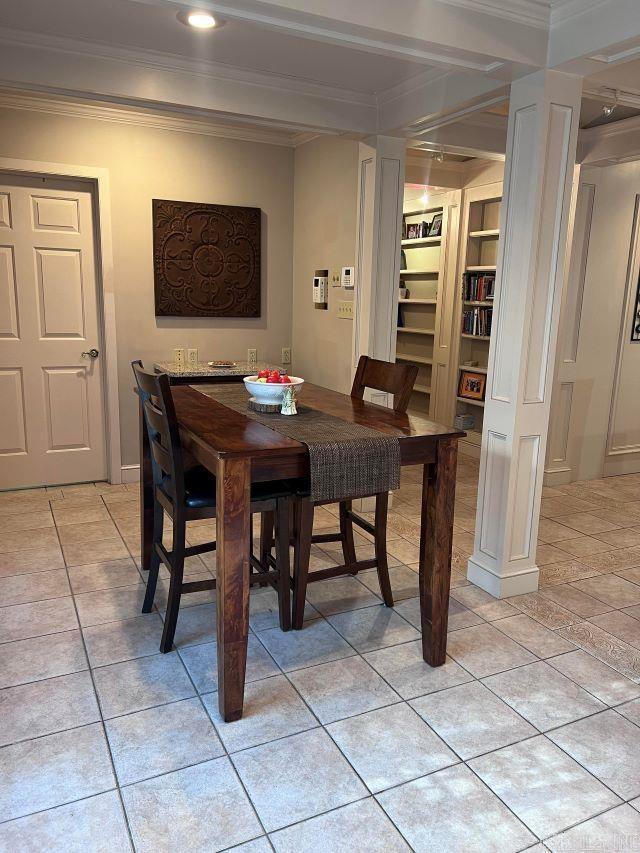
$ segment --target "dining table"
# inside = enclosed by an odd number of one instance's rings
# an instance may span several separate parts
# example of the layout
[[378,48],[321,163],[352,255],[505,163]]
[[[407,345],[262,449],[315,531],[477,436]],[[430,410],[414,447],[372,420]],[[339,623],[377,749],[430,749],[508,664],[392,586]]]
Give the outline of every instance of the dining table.
[[[249,547],[251,531],[250,492],[252,483],[308,477],[310,464],[307,446],[201,392],[196,385],[173,385],[171,389],[183,450],[216,477],[216,581],[218,704],[221,717],[229,723],[242,717],[249,624]],[[297,397],[304,406],[398,439],[401,466],[422,466],[422,491],[419,557],[419,590],[423,659],[434,668],[445,663],[451,566],[457,446],[462,431],[411,415],[306,382]],[[152,540],[153,492],[150,450],[141,413],[141,527],[143,568],[148,568]]]

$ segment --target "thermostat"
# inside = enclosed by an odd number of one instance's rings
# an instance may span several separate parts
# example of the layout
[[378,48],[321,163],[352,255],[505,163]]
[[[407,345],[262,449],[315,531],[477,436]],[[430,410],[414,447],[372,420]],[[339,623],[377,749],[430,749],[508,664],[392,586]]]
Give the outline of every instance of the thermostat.
[[341,275],[341,283],[344,288],[353,289],[355,282],[355,269],[352,265],[348,267],[343,267]]
[[328,299],[328,275],[316,275],[313,279],[313,302],[316,304],[326,304]]

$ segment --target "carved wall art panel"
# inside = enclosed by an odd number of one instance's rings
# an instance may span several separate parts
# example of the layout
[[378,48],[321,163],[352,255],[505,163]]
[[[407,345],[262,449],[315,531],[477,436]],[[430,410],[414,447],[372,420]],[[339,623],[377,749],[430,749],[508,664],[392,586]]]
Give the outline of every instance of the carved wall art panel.
[[261,212],[259,208],[183,202],[153,199],[153,214],[155,305],[156,316],[260,317],[260,290],[261,266],[260,257],[261,235]]

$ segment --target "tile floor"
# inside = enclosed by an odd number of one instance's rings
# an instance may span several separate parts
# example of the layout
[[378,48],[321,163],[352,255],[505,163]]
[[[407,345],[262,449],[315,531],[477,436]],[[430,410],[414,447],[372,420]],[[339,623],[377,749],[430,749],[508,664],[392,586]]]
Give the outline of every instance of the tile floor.
[[[420,658],[418,599],[419,471],[406,470],[389,519],[389,552],[396,608],[381,607],[375,571],[310,586],[305,630],[284,635],[278,628],[274,593],[262,590],[252,592],[245,711],[242,721],[225,726],[217,714],[214,595],[202,592],[185,598],[173,653],[158,655],[167,576],[152,614],[139,614],[145,582],[140,571],[137,487],[96,484],[0,494],[0,851],[247,851],[399,851],[640,850],[640,474],[544,490],[539,548],[541,589],[500,602],[465,581],[465,563],[473,546],[477,463],[463,456],[459,464],[448,663],[433,671]],[[215,570],[215,555],[189,559],[189,577],[208,576]],[[210,521],[189,527],[192,544],[212,538]],[[313,549],[314,568],[331,565],[336,548]],[[315,517],[318,530],[336,527],[336,513],[322,508]],[[365,556],[372,546],[360,536],[357,549]]]

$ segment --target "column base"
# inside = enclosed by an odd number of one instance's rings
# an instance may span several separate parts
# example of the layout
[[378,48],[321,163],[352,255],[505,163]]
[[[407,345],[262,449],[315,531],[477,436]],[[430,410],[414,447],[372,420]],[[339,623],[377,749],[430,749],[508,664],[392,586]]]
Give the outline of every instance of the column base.
[[498,575],[492,568],[481,564],[473,555],[468,561],[467,576],[468,580],[488,592],[496,598],[503,598],[537,591],[539,583],[539,568],[534,565],[521,570]]

